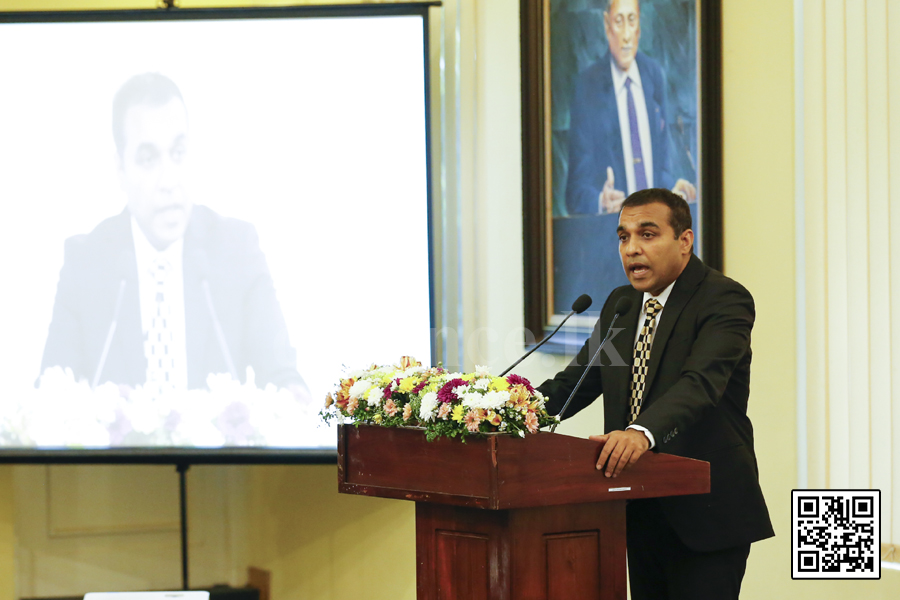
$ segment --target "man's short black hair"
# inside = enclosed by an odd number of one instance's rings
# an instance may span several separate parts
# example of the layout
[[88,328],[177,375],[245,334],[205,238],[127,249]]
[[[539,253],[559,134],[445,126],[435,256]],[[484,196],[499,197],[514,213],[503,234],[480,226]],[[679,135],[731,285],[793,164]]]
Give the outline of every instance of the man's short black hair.
[[692,218],[688,204],[684,198],[666,189],[660,188],[649,188],[632,193],[622,204],[622,211],[626,208],[642,206],[653,203],[661,203],[669,207],[670,211],[669,222],[674,231],[676,238],[680,237],[683,232],[692,228]]
[[112,124],[114,140],[118,153],[122,155],[126,143],[124,128],[124,123],[128,110],[135,106],[144,105],[155,107],[163,106],[173,99],[177,99],[183,103],[182,95],[177,85],[169,78],[158,73],[143,73],[132,77],[123,84],[116,94],[113,101]]

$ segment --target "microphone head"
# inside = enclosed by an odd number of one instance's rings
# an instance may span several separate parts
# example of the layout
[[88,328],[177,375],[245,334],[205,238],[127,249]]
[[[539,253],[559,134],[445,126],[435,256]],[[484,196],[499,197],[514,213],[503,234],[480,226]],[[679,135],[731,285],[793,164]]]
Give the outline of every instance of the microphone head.
[[590,296],[586,294],[583,294],[577,298],[572,305],[571,310],[577,314],[580,314],[589,308],[592,304],[592,300]]
[[620,316],[626,314],[631,308],[633,303],[631,297],[624,296],[619,299],[616,304],[615,309],[615,314]]

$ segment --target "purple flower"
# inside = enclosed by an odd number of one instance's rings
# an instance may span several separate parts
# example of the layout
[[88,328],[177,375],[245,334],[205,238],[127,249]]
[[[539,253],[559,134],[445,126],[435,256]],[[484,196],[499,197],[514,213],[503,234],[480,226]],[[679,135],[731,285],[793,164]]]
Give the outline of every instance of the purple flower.
[[468,386],[469,382],[460,378],[456,378],[444,384],[437,394],[439,401],[443,403],[450,403],[458,399],[458,397],[453,390],[457,387],[464,386]]
[[515,374],[510,374],[512,375],[508,375],[506,379],[510,386],[521,385],[525,386],[528,391],[533,394],[535,390],[528,379]]
[[428,382],[427,379],[425,379],[422,381],[414,387],[411,393],[413,394],[417,394],[422,391],[421,390],[425,388]]

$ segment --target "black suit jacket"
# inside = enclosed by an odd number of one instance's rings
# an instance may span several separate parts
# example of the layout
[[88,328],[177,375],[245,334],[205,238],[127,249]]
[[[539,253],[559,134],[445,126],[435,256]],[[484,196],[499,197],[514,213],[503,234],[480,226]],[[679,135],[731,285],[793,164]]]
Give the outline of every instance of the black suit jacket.
[[[655,451],[709,461],[711,470],[711,494],[664,498],[659,501],[670,524],[685,544],[698,551],[710,551],[742,545],[775,535],[759,484],[751,421],[747,415],[751,356],[750,341],[755,312],[751,294],[739,284],[705,265],[694,255],[673,288],[655,331],[641,412],[635,423],[647,428],[656,439]],[[634,342],[643,295],[629,285],[615,289],[606,302],[593,333],[570,366],[538,388],[549,397],[548,410],[558,412],[602,340],[614,314],[616,302],[625,295],[632,299],[632,309],[617,322],[617,332],[610,341],[626,366],[613,366],[604,351],[598,362],[605,366],[593,366],[566,414],[573,415],[603,394],[606,432],[625,429],[629,415],[631,366]]]
[[[212,303],[239,376],[244,380],[247,366],[253,366],[257,385],[302,383],[271,277],[254,228],[246,222],[222,217],[207,207],[194,206],[184,238],[184,284],[186,355],[189,388],[203,388],[209,373],[228,373],[229,369],[216,334],[203,283],[208,283]],[[100,223],[91,233],[66,239],[64,264],[61,271],[51,322],[42,360],[41,372],[51,366],[71,367],[77,379],[92,380],[114,317],[120,286],[125,286],[112,342],[99,382],[135,385],[145,383],[147,369],[139,303],[137,266],[133,246],[130,214],[127,210]]]

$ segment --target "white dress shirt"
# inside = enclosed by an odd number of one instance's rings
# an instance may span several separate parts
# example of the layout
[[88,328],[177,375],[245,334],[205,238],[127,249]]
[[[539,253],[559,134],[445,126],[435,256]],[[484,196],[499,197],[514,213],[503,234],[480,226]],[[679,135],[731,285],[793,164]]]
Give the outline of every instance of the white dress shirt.
[[171,311],[167,328],[172,332],[172,342],[170,350],[175,366],[172,372],[172,384],[175,390],[187,390],[187,381],[184,296],[183,265],[183,239],[179,239],[163,251],[159,251],[151,244],[133,216],[131,226],[138,272],[138,286],[142,331],[145,340],[152,325],[156,304],[155,298],[157,283],[153,275],[154,263],[159,257],[169,263],[170,270],[165,280],[165,296]]
[[[652,351],[652,345],[655,340],[655,335],[658,330],[667,300],[673,288],[675,282],[671,282],[656,298],[646,291],[643,295],[641,306],[641,310],[638,321],[638,325],[633,346],[636,345],[644,322],[647,316],[646,305],[647,307],[647,301],[653,298],[663,307],[655,314],[656,322],[654,329],[654,334],[650,341],[651,353]],[[635,429],[643,432],[650,442],[651,450],[655,445],[655,440],[652,434],[643,426],[632,424],[625,429]]]
[[[631,78],[632,82],[631,89],[634,100],[646,180],[648,189],[654,187],[653,170],[653,158],[648,114],[640,74],[636,59],[626,72],[621,70],[612,58],[610,62],[617,105],[626,175],[627,195],[633,194],[636,190],[634,167],[634,158],[632,149],[630,125],[628,114],[626,79]],[[616,182],[615,189],[621,189],[621,182]]]

